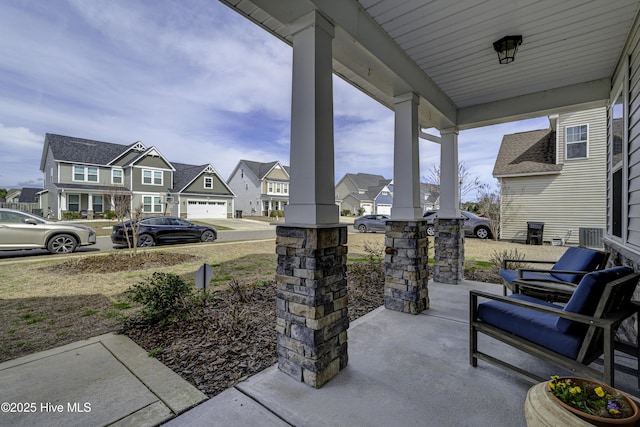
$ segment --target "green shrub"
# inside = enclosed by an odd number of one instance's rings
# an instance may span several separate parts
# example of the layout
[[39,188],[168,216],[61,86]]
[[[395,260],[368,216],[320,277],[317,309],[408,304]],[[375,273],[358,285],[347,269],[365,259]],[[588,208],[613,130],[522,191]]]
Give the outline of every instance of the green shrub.
[[191,301],[193,294],[191,286],[178,276],[170,273],[155,272],[152,276],[147,278],[143,281],[130,287],[124,294],[132,301],[143,305],[139,318],[143,323],[166,325],[181,319],[187,316],[192,306]]
[[280,210],[272,210],[269,215],[270,217],[275,218],[279,218],[284,217],[284,211]]
[[110,220],[115,218],[116,217],[116,213],[115,212],[111,210],[108,210],[104,212],[104,216],[105,218]]
[[343,209],[342,212],[342,216],[347,216],[351,215],[351,210],[349,209]]
[[80,214],[79,212],[69,211],[63,211],[62,214],[62,218],[63,220],[67,220],[80,219]]

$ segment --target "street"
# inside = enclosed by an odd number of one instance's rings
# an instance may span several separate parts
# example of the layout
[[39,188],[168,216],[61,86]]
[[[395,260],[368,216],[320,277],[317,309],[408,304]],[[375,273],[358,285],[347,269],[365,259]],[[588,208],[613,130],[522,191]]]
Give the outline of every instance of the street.
[[[275,238],[275,234],[276,226],[265,222],[250,220],[236,219],[212,220],[213,225],[220,224],[234,229],[230,230],[219,230],[216,242],[225,242],[257,240]],[[103,251],[113,250],[114,246],[111,241],[110,236],[102,236],[97,238],[96,244],[77,248],[75,254],[87,254],[96,253]],[[35,250],[22,250],[0,251],[0,259],[23,258],[51,255],[46,249],[37,249]],[[353,228],[351,223],[345,223],[349,233],[358,233]],[[124,247],[118,247],[114,249],[121,249]],[[64,254],[59,256],[70,256]],[[204,220],[201,222],[209,222]]]

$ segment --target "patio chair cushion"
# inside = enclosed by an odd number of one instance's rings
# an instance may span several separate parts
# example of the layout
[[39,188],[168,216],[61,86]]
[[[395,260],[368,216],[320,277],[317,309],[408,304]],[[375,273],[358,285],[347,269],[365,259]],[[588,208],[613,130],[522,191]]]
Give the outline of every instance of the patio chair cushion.
[[[577,313],[589,316],[593,316],[602,295],[607,284],[626,275],[633,273],[633,270],[627,267],[616,267],[608,269],[592,272],[584,276],[564,308],[565,311]],[[558,318],[557,323],[557,327],[561,332],[575,334],[582,334],[589,327],[587,325],[575,322],[568,319]]]
[[[558,316],[548,314],[498,301],[489,301],[478,305],[478,318],[484,322],[540,345],[561,354],[574,359],[577,357],[582,341],[582,336],[563,332],[557,328]],[[562,309],[564,307],[521,294],[513,294],[507,298],[531,302],[550,307]]]
[[[588,249],[576,247],[569,247],[551,269],[552,270],[585,271],[593,271],[597,269],[599,265],[603,262],[606,255],[604,252]],[[574,274],[555,274],[551,271],[551,275],[557,279],[565,282],[578,283],[583,276]]]

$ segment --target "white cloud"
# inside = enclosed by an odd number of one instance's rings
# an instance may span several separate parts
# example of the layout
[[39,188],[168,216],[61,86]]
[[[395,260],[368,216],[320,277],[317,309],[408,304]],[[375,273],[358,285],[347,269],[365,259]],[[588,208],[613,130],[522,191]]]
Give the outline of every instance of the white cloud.
[[0,157],[2,165],[0,168],[0,188],[29,187],[40,187],[42,179],[41,173],[39,171],[39,159],[42,152],[43,142],[42,136],[38,135],[23,127],[10,127],[0,124]]
[[[26,2],[6,0],[0,3],[0,28],[4,29],[0,42],[0,118],[0,186],[15,186],[21,182],[36,182],[40,179],[39,162],[45,132],[125,144],[141,140],[148,146],[155,145],[171,161],[196,164],[210,163],[226,178],[240,159],[289,162],[289,149],[292,48],[216,1],[200,0],[133,2],[126,0],[49,0],[45,2]],[[349,172],[377,173],[392,179],[394,118],[391,111],[339,78],[333,77],[334,97],[336,180]],[[460,156],[474,173],[488,180],[503,134],[531,128],[527,123],[460,132]],[[439,145],[423,141],[420,145],[421,174],[425,176],[430,165],[439,163]]]

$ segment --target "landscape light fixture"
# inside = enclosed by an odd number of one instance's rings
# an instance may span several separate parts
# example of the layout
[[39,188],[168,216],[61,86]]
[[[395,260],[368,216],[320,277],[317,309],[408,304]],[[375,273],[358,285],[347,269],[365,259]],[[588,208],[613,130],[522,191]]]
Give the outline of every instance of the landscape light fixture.
[[493,43],[494,48],[498,55],[500,64],[507,64],[512,62],[515,60],[515,56],[519,46],[522,42],[522,38],[521,34],[516,36],[506,36],[499,40]]

